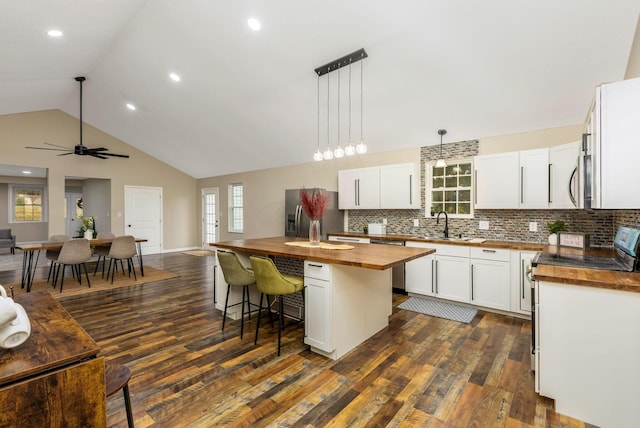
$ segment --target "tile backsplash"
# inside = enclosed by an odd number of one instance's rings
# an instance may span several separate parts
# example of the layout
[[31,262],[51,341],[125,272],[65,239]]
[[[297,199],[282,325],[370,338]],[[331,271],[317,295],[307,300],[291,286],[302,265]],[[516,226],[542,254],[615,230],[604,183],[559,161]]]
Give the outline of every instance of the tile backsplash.
[[[449,235],[466,237],[511,241],[546,243],[549,234],[546,224],[560,218],[565,222],[569,231],[589,234],[591,246],[612,246],[615,233],[619,226],[640,227],[640,210],[475,210],[473,219],[449,218]],[[422,210],[349,210],[348,232],[362,232],[364,226],[370,223],[381,223],[383,219],[387,220],[387,234],[406,234],[417,236],[442,236],[444,225],[444,218],[436,225],[436,217],[425,217],[424,205],[425,201],[424,162],[437,159],[440,153],[440,146],[430,146],[421,148],[421,190]],[[467,141],[442,145],[446,158],[453,159],[472,157],[478,153],[478,141]],[[479,221],[489,222],[489,230],[479,230]],[[537,232],[529,231],[529,222],[537,222]],[[414,219],[419,219],[419,227],[414,227]]]

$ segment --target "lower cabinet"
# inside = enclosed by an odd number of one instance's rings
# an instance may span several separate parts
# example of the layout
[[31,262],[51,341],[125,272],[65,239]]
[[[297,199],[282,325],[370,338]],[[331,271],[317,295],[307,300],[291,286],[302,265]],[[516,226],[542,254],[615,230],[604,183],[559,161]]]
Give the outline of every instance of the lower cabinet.
[[470,263],[471,267],[471,303],[480,306],[508,311],[510,310],[510,251],[505,249],[493,249],[476,247],[472,247]]
[[422,248],[436,248],[436,253],[405,263],[405,287],[408,292],[468,303],[470,299],[470,286],[469,277],[470,273],[469,258],[469,247],[415,242],[409,241],[405,245]]
[[340,236],[330,235],[328,238],[329,241],[347,242],[364,243],[370,243],[370,238],[362,238],[356,237]]
[[333,318],[333,288],[331,282],[331,266],[326,264],[309,262],[305,262],[305,275],[304,279],[305,287],[305,343],[324,351],[331,352],[335,349],[333,342],[332,326]]

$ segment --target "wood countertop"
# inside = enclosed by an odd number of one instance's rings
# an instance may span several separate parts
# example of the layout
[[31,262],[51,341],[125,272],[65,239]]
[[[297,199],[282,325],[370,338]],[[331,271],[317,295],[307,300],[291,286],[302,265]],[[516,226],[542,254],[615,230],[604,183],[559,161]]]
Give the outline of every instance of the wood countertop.
[[437,244],[471,246],[489,248],[511,249],[525,251],[545,251],[550,246],[540,243],[533,243],[512,241],[490,240],[486,240],[481,243],[472,242],[464,240],[459,240],[455,238],[450,239],[446,239],[435,237],[420,237],[412,235],[398,234],[369,234],[353,232],[334,232],[327,234],[330,236],[339,236],[361,238],[367,238],[379,240],[432,243]]
[[371,269],[384,270],[406,262],[436,252],[430,248],[420,248],[397,246],[389,246],[349,243],[352,249],[336,249],[308,248],[286,245],[285,242],[306,242],[307,240],[302,238],[280,237],[236,240],[208,244],[214,247],[257,254],[281,256],[297,259],[352,266]]
[[640,272],[625,272],[567,267],[556,266],[540,264],[533,269],[533,280],[575,285],[578,285],[624,291],[636,292],[640,292]]

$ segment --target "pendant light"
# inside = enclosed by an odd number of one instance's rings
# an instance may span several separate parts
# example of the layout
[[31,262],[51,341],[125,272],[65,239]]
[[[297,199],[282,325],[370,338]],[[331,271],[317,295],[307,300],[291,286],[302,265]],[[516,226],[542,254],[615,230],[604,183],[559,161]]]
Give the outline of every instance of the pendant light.
[[361,99],[361,136],[360,141],[356,147],[356,152],[359,154],[363,154],[367,152],[367,146],[364,141],[363,130],[363,67],[364,61],[361,61],[360,65],[361,69],[361,77],[360,81],[361,85],[361,89],[360,93]]
[[318,74],[317,83],[317,149],[312,158],[316,161],[323,161],[323,155],[319,148],[320,142],[320,85],[320,77]]
[[340,96],[340,85],[341,81],[340,68],[340,64],[338,64],[338,72],[337,74],[338,78],[337,101],[337,140],[336,149],[334,150],[334,154],[335,158],[340,158],[344,157],[345,152],[342,148],[340,142],[340,101],[341,103]]
[[[351,156],[356,153],[361,154],[367,152],[367,147],[364,142],[362,113],[363,109],[363,95],[362,91],[363,87],[362,81],[363,71],[362,64],[361,68],[361,139],[359,144],[354,147],[351,140],[351,66],[352,62],[360,61],[369,56],[364,49],[360,49],[315,69],[318,79],[318,126],[317,147],[313,157],[315,161],[328,160],[335,158],[341,158],[345,156]],[[343,149],[340,142],[340,106],[341,100],[340,95],[341,79],[340,68],[349,65],[349,116],[348,120],[349,124],[348,141],[347,146]],[[331,150],[330,139],[330,73],[338,69],[337,77],[338,81],[337,94],[337,141],[335,150]],[[327,146],[325,151],[321,152],[319,147],[320,143],[320,87],[319,78],[327,73]]]
[[348,133],[348,141],[347,145],[344,150],[345,151],[345,155],[350,156],[354,155],[356,152],[355,148],[352,143],[351,136],[351,110],[352,112],[351,103],[351,79],[352,65],[350,60],[349,62],[349,89],[348,104],[349,108],[348,119],[349,128]]
[[327,147],[323,154],[323,158],[326,160],[330,160],[333,159],[333,152],[330,148],[329,138],[330,122],[330,77],[328,74],[327,79]]
[[435,166],[439,168],[443,168],[447,166],[447,164],[443,156],[443,141],[442,143],[443,136],[448,132],[444,129],[440,129],[439,131],[438,129],[438,135],[440,135],[441,142],[440,143],[440,157],[437,161]]

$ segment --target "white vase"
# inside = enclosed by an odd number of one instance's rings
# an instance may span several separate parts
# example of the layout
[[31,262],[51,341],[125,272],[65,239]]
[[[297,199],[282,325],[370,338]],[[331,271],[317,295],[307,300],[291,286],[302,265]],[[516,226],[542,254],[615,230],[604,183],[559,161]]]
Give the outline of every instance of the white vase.
[[312,246],[320,246],[320,236],[321,238],[320,221],[318,220],[312,220],[314,219],[310,220],[309,235],[309,244]]
[[93,230],[86,230],[84,233],[84,238],[89,240],[93,239]]
[[548,236],[548,241],[550,245],[557,245],[558,239],[558,237],[556,233],[553,233]]

